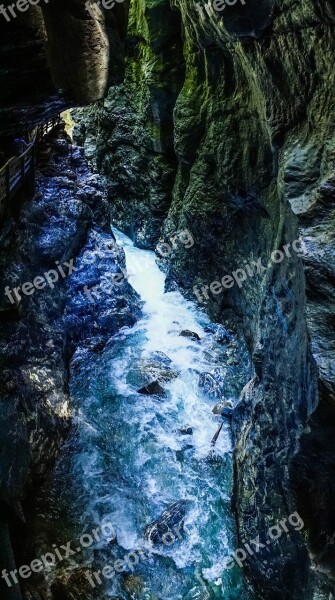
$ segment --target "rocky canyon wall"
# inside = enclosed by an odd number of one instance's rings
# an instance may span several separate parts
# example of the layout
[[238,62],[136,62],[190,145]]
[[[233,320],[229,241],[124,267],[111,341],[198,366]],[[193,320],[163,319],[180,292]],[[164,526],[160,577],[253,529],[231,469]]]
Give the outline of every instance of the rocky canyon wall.
[[94,2],[86,2],[82,0],[42,0],[29,3],[21,3],[19,8],[9,0],[5,0],[0,17],[0,57],[1,61],[0,82],[0,135],[29,130],[35,125],[43,122],[70,106],[81,105],[103,98],[109,86],[116,82],[122,81],[124,68],[123,39],[126,32],[129,1],[125,0],[111,11]]
[[[320,442],[326,427],[328,441],[334,430],[334,338],[332,308],[334,276],[334,234],[331,228],[334,216],[334,75],[333,66],[335,13],[331,3],[245,0],[218,12],[208,5],[176,0],[138,0],[131,5],[126,52],[126,82],[109,90],[105,103],[77,113],[77,136],[97,169],[107,176],[111,210],[114,221],[142,247],[154,247],[158,239],[165,240],[182,228],[191,230],[195,243],[190,251],[177,246],[168,260],[161,260],[170,290],[176,282],[190,298],[197,298],[213,318],[244,334],[254,375],[237,400],[233,423],[235,442],[235,507],[240,540],[253,539],[298,508],[306,522],[305,531],[278,540],[271,550],[271,569],[266,548],[247,560],[246,573],[261,598],[327,598],[334,574],[330,558],[334,525],[330,516],[332,484],[328,483],[335,459],[326,442]],[[239,283],[210,285],[261,258],[263,267],[256,268]],[[310,570],[311,561],[317,569],[328,571],[323,583]],[[303,242],[292,251],[292,243],[301,235]],[[325,567],[323,550],[328,547]]]

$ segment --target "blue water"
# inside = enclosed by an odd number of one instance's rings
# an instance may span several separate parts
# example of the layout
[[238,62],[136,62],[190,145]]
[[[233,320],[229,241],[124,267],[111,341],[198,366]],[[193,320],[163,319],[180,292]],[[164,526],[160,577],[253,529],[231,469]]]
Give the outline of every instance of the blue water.
[[[155,253],[137,249],[125,235],[114,231],[118,242],[125,250],[129,280],[144,302],[142,319],[132,328],[125,328],[110,340],[104,352],[95,357],[85,372],[75,353],[72,365],[73,372],[71,392],[78,406],[77,431],[71,443],[71,485],[75,489],[79,520],[83,530],[88,531],[91,524],[97,527],[103,520],[112,523],[116,533],[116,541],[105,540],[97,543],[89,555],[95,566],[109,564],[138,547],[151,551],[146,560],[141,560],[133,572],[143,587],[132,597],[154,600],[162,600],[222,598],[231,600],[247,598],[238,567],[225,571],[225,566],[235,546],[235,525],[231,510],[232,478],[232,449],[229,423],[225,423],[214,450],[210,443],[222,419],[211,412],[216,400],[205,395],[198,385],[200,373],[209,371],[222,362],[223,349],[205,329],[210,323],[206,315],[177,291],[164,293],[164,274],[157,268]],[[170,367],[178,373],[177,377],[163,384],[166,396],[140,395],[128,375],[145,359],[149,359],[159,351],[171,360]],[[171,545],[152,546],[144,535],[145,528],[162,514],[171,502],[187,499],[184,533]],[[123,573],[110,580],[104,580],[104,598],[118,597],[126,600],[132,596],[126,593]],[[201,343],[179,335],[185,328],[200,335]],[[191,428],[193,435],[181,435],[181,428]]]

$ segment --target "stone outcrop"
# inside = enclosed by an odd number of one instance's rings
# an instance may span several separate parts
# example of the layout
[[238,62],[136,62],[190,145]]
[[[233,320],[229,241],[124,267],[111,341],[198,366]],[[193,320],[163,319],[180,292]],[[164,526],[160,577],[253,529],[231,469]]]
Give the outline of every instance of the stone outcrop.
[[[235,507],[240,540],[253,539],[298,508],[307,523],[304,531],[285,535],[271,548],[271,569],[266,551],[249,558],[245,570],[260,599],[328,597],[334,572],[330,562],[333,524],[330,514],[332,486],[329,482],[333,461],[328,442],[334,429],[334,334],[331,327],[334,243],[331,227],[334,212],[334,84],[333,65],[335,12],[332,4],[305,0],[300,3],[245,0],[216,13],[207,2],[208,12],[185,0],[137,0],[130,9],[125,84],[110,90],[102,106],[78,114],[77,134],[96,167],[107,177],[113,218],[140,246],[149,247],[188,227],[196,242],[189,250],[178,246],[164,263],[168,290],[178,284],[190,298],[198,299],[215,319],[244,337],[253,374],[234,411],[233,428],[235,443]],[[326,548],[327,578],[322,582],[309,567],[311,561],[324,571],[322,551]],[[244,267],[246,276],[229,283],[210,286]],[[300,233],[305,244],[291,248]],[[320,442],[325,426],[326,442]]]

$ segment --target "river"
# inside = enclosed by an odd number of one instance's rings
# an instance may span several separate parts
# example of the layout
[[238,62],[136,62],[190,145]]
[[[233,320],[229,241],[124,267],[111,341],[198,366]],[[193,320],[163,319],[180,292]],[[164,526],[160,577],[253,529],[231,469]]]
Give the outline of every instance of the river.
[[[221,422],[221,417],[211,412],[216,401],[199,388],[199,375],[209,372],[223,360],[223,344],[215,340],[210,319],[192,302],[187,300],[177,291],[164,293],[165,274],[157,267],[155,253],[135,248],[128,237],[114,230],[118,242],[125,250],[129,281],[143,301],[143,316],[132,328],[124,328],[109,341],[103,352],[83,367],[83,361],[72,363],[71,394],[77,404],[76,431],[69,443],[67,457],[58,468],[54,486],[54,497],[62,482],[64,493],[61,499],[69,518],[76,521],[81,532],[107,521],[112,524],[116,534],[116,540],[104,539],[86,552],[96,566],[109,564],[138,548],[150,549],[146,559],[140,560],[127,584],[124,573],[117,574],[110,580],[104,579],[106,598],[165,600],[223,598],[227,600],[247,599],[238,566],[225,570],[230,555],[236,546],[234,521],[231,507],[232,485],[232,445],[229,421],[225,421],[215,447],[211,447],[211,441]],[[185,526],[172,544],[150,544],[144,530],[175,502],[186,501],[183,505]],[[143,365],[164,370],[167,381],[162,384],[164,395],[138,394]],[[188,330],[197,334],[201,340],[180,336],[181,330]]]

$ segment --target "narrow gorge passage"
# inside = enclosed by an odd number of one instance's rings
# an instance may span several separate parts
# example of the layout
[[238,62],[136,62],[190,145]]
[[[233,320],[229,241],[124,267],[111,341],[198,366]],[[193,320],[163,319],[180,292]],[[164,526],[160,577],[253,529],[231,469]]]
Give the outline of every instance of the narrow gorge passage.
[[335,277],[335,2],[330,0],[2,0],[0,14],[0,600],[332,600],[335,596],[335,323],[334,319]]
[[[127,593],[143,599],[200,598],[251,599],[243,586],[240,568],[235,564],[231,570],[224,570],[236,545],[235,523],[232,512],[232,447],[230,423],[226,418],[215,447],[211,448],[211,441],[223,418],[211,412],[216,399],[198,385],[205,375],[228,360],[237,341],[218,341],[224,327],[212,324],[206,315],[177,291],[164,293],[165,275],[158,269],[155,253],[137,249],[126,236],[114,230],[118,244],[124,248],[129,281],[143,300],[143,317],[132,327],[125,327],[111,339],[102,353],[88,363],[80,350],[74,354],[70,367],[71,394],[77,407],[76,430],[58,467],[53,485],[56,497],[62,489],[62,503],[71,521],[79,514],[79,532],[84,533],[105,522],[112,524],[115,533],[106,540],[93,546],[94,571],[141,548],[144,552],[134,568],[125,567],[125,573],[115,573],[110,581],[102,576],[101,594],[106,589],[106,597],[128,598]],[[168,536],[164,545],[161,536],[145,534],[145,530],[167,510],[171,510],[168,530],[180,527],[173,542]],[[161,389],[152,395],[137,393],[138,389],[150,382],[150,378],[159,380]],[[181,336],[181,331],[196,334],[200,339]],[[50,510],[50,498],[44,498],[44,510]],[[91,580],[99,587],[95,575]]]

